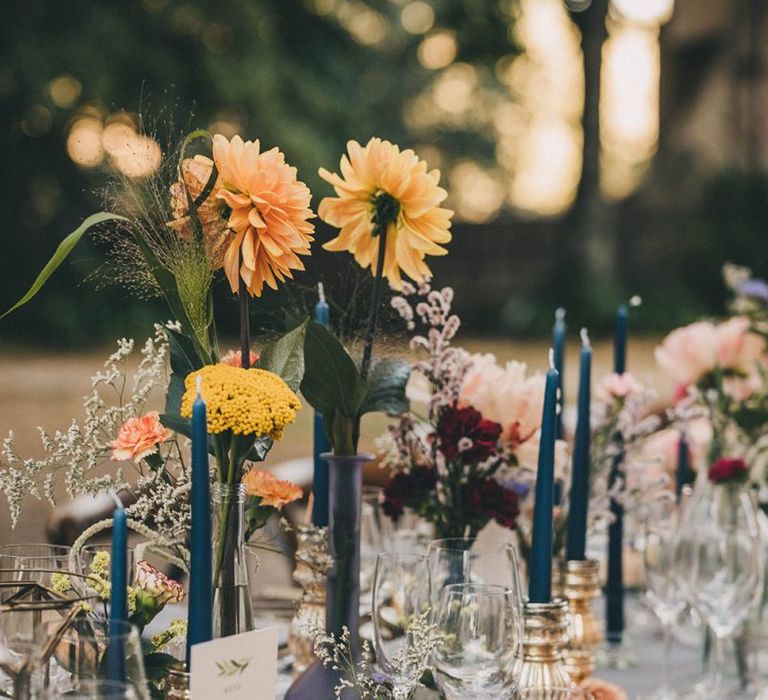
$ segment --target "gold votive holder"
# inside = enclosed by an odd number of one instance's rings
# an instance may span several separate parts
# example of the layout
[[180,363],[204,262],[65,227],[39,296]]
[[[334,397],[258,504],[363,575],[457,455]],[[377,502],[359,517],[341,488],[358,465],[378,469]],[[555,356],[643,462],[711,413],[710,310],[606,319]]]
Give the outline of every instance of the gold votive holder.
[[592,610],[592,600],[600,595],[599,580],[599,562],[595,560],[560,560],[555,570],[555,578],[553,586],[567,603],[568,608],[566,616],[567,622],[568,643],[564,651],[564,663],[574,683],[579,683],[594,672],[596,660],[596,654],[602,642],[602,632]]
[[547,690],[571,685],[571,678],[564,662],[563,651],[568,642],[567,602],[562,599],[555,599],[549,603],[525,603],[523,610],[523,640],[521,654],[517,661],[514,674],[517,678],[519,690]]
[[190,683],[190,674],[183,663],[173,665],[169,668],[165,676],[164,697],[168,700],[188,700],[191,698]]

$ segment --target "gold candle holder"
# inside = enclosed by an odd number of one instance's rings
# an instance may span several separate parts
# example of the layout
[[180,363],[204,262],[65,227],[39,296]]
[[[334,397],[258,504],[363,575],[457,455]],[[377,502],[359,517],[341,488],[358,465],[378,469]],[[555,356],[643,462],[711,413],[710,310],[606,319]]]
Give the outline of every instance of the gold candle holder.
[[549,603],[525,603],[523,611],[523,640],[521,657],[517,660],[514,674],[517,678],[519,690],[545,690],[553,688],[567,687],[571,685],[571,678],[563,661],[563,649],[568,644],[567,627],[567,602],[561,599],[555,599]]
[[567,621],[568,643],[564,651],[564,663],[574,683],[579,683],[591,675],[595,668],[596,653],[602,642],[602,632],[592,610],[592,600],[599,595],[599,562],[595,560],[575,560],[569,561],[561,560],[555,570],[554,588],[558,591],[558,595],[566,601],[568,606],[566,617]]

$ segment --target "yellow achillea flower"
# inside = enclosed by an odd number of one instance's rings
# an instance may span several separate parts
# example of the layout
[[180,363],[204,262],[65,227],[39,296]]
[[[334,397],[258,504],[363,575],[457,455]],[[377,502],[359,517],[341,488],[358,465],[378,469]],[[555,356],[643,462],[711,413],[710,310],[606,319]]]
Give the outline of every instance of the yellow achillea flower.
[[410,149],[403,150],[386,140],[372,138],[364,147],[355,141],[347,142],[348,154],[341,157],[341,176],[321,168],[318,174],[334,187],[338,197],[326,197],[320,202],[318,214],[325,222],[340,229],[339,236],[323,245],[326,250],[351,252],[361,267],[369,267],[375,275],[379,251],[379,235],[385,230],[387,235],[383,274],[394,288],[402,288],[401,271],[419,283],[432,274],[424,261],[426,255],[444,256],[448,251],[441,245],[451,241],[450,222],[453,212],[438,205],[447,197],[446,191],[438,186],[440,170],[427,171],[427,164]]
[[202,376],[201,394],[206,403],[209,434],[217,434],[230,430],[236,434],[266,436],[278,441],[282,436],[285,426],[295,421],[296,411],[301,408],[300,400],[281,378],[270,372],[258,368],[244,369],[224,364],[206,366],[188,375],[185,380],[186,390],[182,398],[181,415],[187,418],[191,417],[193,404],[196,396],[196,377]]

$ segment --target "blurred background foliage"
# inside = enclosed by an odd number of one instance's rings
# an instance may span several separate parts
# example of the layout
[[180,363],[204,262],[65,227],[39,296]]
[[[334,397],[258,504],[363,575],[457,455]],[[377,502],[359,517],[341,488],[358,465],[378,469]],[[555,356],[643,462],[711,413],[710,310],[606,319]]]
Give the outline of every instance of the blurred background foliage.
[[[155,166],[162,150],[185,130],[200,127],[278,145],[313,190],[315,205],[330,189],[317,176],[318,166],[335,170],[347,140],[380,136],[417,150],[433,167],[439,167],[457,213],[452,254],[433,263],[437,283],[454,285],[467,330],[478,335],[543,334],[550,328],[554,306],[564,304],[573,323],[607,330],[617,301],[637,292],[646,299],[634,328],[654,332],[722,308],[724,294],[718,271],[725,260],[752,265],[759,275],[768,273],[764,248],[768,185],[765,170],[765,12],[761,0],[543,0],[291,0],[70,0],[5,0],[0,69],[0,195],[3,205],[0,307],[6,308],[23,292],[60,240],[101,203],[106,167],[140,178]],[[0,341],[72,346],[134,333],[163,314],[161,305],[126,303],[125,291],[111,287],[94,294],[94,283],[81,281],[99,267],[103,251],[90,241],[58,272],[35,303],[1,322]],[[330,256],[319,254],[303,285],[313,283]],[[334,261],[334,275],[346,280],[342,262]],[[332,234],[319,226],[320,242]]]

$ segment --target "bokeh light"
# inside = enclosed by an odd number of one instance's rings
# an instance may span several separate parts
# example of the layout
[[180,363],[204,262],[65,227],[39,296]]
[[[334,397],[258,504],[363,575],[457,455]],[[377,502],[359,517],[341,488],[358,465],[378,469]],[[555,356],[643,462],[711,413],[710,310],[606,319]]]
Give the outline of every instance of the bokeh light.
[[401,10],[401,22],[405,30],[413,34],[424,34],[432,28],[435,18],[434,12],[431,6],[421,0],[417,0],[408,4]]
[[82,93],[82,83],[70,75],[60,75],[49,82],[48,89],[51,99],[56,106],[65,109],[72,108]]
[[449,65],[455,60],[458,48],[454,32],[448,31],[436,31],[427,36],[420,44],[418,50],[418,57],[421,64],[426,68],[434,70],[444,68]]

